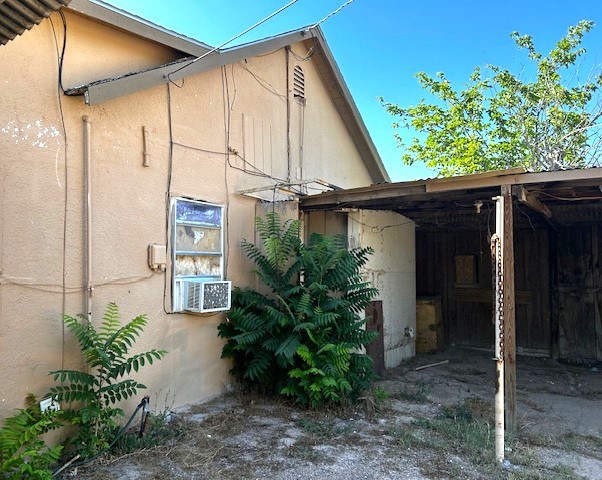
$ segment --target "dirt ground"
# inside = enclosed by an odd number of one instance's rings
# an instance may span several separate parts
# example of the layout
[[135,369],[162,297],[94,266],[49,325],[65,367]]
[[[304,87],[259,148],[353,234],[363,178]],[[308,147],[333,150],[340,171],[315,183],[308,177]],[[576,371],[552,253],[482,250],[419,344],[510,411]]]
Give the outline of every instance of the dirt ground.
[[[85,479],[327,479],[602,479],[602,372],[599,366],[566,366],[550,359],[519,357],[517,363],[518,435],[506,442],[506,464],[502,467],[493,461],[493,383],[494,365],[490,353],[464,349],[449,349],[436,355],[420,355],[399,367],[388,371],[371,392],[356,405],[338,409],[307,410],[287,402],[239,393],[230,394],[202,404],[192,405],[175,413],[173,422],[185,431],[184,436],[168,444],[121,456],[108,456],[70,473],[73,477]],[[416,371],[415,367],[449,359],[447,364]]]

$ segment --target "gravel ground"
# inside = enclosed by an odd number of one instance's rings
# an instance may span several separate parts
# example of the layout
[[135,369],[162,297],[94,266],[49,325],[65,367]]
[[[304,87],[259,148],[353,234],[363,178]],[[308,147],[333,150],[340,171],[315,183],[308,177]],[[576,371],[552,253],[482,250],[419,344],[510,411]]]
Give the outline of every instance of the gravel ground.
[[[519,431],[516,439],[507,442],[508,462],[503,469],[493,462],[492,441],[493,382],[494,366],[490,353],[458,349],[451,349],[435,355],[419,355],[406,364],[388,371],[375,386],[389,393],[385,401],[377,401],[378,394],[367,395],[359,404],[343,408],[314,410],[303,409],[288,402],[238,393],[226,395],[208,402],[180,409],[174,416],[174,424],[186,427],[184,436],[169,444],[121,456],[107,456],[70,474],[83,479],[282,479],[469,479],[602,479],[602,374],[589,366],[567,366],[549,359],[519,357],[517,369]],[[447,364],[417,371],[415,367],[449,359]]]

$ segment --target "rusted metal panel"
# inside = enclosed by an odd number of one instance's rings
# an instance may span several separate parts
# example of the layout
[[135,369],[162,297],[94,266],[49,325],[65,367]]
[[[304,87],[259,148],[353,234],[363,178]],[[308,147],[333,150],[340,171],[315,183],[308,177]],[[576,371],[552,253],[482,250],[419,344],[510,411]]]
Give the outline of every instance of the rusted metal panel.
[[379,335],[377,339],[366,347],[367,354],[373,359],[373,370],[376,375],[381,376],[384,374],[385,370],[384,345],[384,329],[383,308],[382,301],[378,300],[379,301],[372,301],[370,305],[365,309],[365,314],[368,319],[366,326],[367,331],[375,331],[379,333]]

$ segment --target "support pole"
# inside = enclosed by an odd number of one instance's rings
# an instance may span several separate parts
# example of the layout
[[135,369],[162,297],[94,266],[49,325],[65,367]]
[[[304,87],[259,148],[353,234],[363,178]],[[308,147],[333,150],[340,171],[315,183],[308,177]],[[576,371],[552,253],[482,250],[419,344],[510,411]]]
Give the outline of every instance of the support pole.
[[491,247],[493,264],[494,294],[494,359],[496,363],[494,415],[495,431],[495,459],[501,463],[504,459],[504,431],[505,427],[504,418],[504,346],[503,342],[504,324],[503,312],[504,286],[503,244],[504,232],[504,196],[493,197],[496,202],[496,232],[491,239]]
[[503,300],[504,336],[504,358],[505,408],[505,426],[507,434],[512,437],[516,435],[517,429],[516,396],[516,345],[515,312],[515,276],[514,245],[513,234],[514,230],[512,192],[510,185],[501,185],[501,194],[503,198],[504,220],[503,247],[504,283],[503,288],[504,296]]

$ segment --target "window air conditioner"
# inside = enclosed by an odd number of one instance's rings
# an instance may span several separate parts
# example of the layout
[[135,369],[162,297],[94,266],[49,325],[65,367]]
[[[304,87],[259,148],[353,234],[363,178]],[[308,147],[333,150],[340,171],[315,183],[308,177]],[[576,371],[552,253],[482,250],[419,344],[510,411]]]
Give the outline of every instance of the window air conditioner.
[[183,310],[203,313],[229,310],[231,305],[231,281],[210,281],[193,279],[177,280],[180,293],[180,309]]

